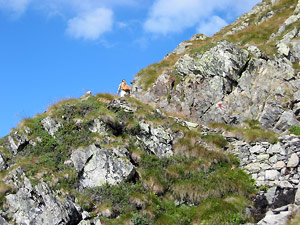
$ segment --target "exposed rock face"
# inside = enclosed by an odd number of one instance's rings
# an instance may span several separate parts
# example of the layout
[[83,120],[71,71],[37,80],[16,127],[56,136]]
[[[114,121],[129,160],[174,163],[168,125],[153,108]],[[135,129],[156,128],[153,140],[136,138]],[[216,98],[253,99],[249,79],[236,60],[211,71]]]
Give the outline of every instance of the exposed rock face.
[[130,179],[135,171],[134,167],[126,157],[127,149],[102,149],[94,145],[92,145],[87,148],[83,149],[78,149],[72,153],[71,158],[72,161],[76,170],[81,176],[80,180],[80,184],[84,187],[95,187],[100,186],[106,183],[115,185],[119,183],[124,180]]
[[46,118],[41,121],[42,124],[46,131],[52,136],[54,136],[54,135],[58,130],[61,125],[61,124],[54,121],[51,117],[47,116]]
[[45,225],[72,224],[78,223],[81,219],[81,217],[75,207],[71,200],[67,198],[63,200],[59,199],[48,186],[47,184],[43,182],[39,184],[34,188],[31,183],[20,168],[19,169],[12,171],[6,179],[8,184],[13,184],[17,190],[16,194],[10,194],[6,196],[6,201],[9,209],[8,212],[11,213],[14,219],[17,224],[32,225],[30,224]]
[[141,133],[138,137],[139,139],[143,144],[145,149],[152,152],[153,153],[159,157],[166,157],[171,156],[173,155],[172,146],[172,142],[174,138],[172,136],[169,130],[166,130],[162,127],[154,127],[144,122],[140,122],[140,125]]
[[0,151],[0,171],[4,170],[8,167],[7,166],[6,160],[4,156]]
[[16,154],[20,151],[28,144],[29,144],[29,141],[26,134],[21,134],[17,132],[15,132],[8,136],[7,141],[7,148],[14,154]]
[[126,112],[131,113],[129,112],[133,112],[136,110],[132,108],[131,108],[128,103],[127,103],[125,99],[119,98],[121,99],[116,99],[112,100],[108,106],[106,107],[109,109],[116,111],[124,110]]
[[157,105],[163,109],[171,113],[180,113],[196,122],[224,122],[234,124],[239,123],[247,119],[254,119],[258,120],[263,124],[265,128],[274,128],[275,131],[283,131],[287,129],[291,126],[300,124],[297,118],[299,111],[295,110],[299,107],[291,102],[297,102],[298,98],[295,93],[300,89],[300,79],[295,79],[293,65],[286,59],[279,59],[269,60],[254,58],[249,62],[249,52],[240,49],[235,45],[226,41],[223,41],[213,48],[203,54],[194,58],[187,54],[181,57],[177,62],[174,67],[179,75],[185,78],[175,87],[172,81],[172,76],[167,73],[161,74],[156,81],[151,89],[145,92],[137,86],[137,80],[133,80],[133,95],[145,102]]

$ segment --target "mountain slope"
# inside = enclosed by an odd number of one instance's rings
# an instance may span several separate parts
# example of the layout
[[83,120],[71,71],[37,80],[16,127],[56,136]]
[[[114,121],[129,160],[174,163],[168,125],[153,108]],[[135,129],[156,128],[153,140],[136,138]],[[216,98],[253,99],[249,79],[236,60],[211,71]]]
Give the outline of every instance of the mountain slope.
[[300,0],[265,0],[239,19],[210,38],[200,34],[194,35],[190,41],[183,42],[160,62],[149,66],[137,74],[133,82],[133,97],[121,98],[109,94],[85,95],[78,99],[68,99],[51,106],[46,112],[24,120],[5,137],[0,139],[0,224],[61,224],[75,225],[124,224],[144,225],[149,224],[241,224],[258,222],[258,224],[299,224],[300,191],[299,186],[300,156],[299,115],[300,111],[299,48],[299,34]]
[[299,35],[299,3],[295,0],[272,1],[266,0],[256,6],[248,13],[210,38],[200,35],[195,35],[191,40],[181,43],[175,51],[169,54],[159,63],[151,65],[138,73],[133,80],[133,95],[142,101],[158,107],[167,112],[183,117],[190,118],[195,122],[209,123],[214,122],[224,122],[228,124],[239,124],[245,120],[258,120],[267,128],[273,129],[277,132],[285,131],[292,125],[299,125],[298,117],[299,87],[299,48],[300,44]]

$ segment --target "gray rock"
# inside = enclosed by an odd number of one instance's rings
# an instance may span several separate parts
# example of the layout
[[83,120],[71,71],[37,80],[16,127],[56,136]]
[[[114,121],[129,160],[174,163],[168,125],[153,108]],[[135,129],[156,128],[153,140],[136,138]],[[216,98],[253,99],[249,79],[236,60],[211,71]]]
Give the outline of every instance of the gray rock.
[[245,166],[245,170],[249,171],[250,172],[259,172],[260,170],[260,163],[251,163]]
[[[67,198],[63,200],[59,199],[47,185],[48,184],[42,182],[33,188],[29,180],[25,176],[21,169],[17,169],[11,173],[11,175],[7,179],[15,183],[15,187],[17,187],[17,191],[16,194],[10,194],[6,196],[6,202],[8,206],[8,212],[12,214],[14,220],[17,224],[28,225],[34,224],[39,225],[50,225],[73,224],[77,223],[81,220],[80,215],[76,209],[72,201]],[[15,180],[14,176],[18,176],[24,180],[24,182],[20,182],[19,180]],[[12,178],[13,180],[9,179]]]
[[293,186],[290,182],[286,181],[276,181],[275,184],[279,187],[285,189],[289,189],[293,188]]
[[260,145],[256,145],[250,148],[250,152],[253,154],[257,154],[265,152],[266,149]]
[[297,189],[295,196],[295,204],[300,205],[300,184],[299,186],[298,184]]
[[281,161],[277,162],[277,163],[273,165],[273,168],[277,170],[280,170],[286,166],[285,162]]
[[283,131],[287,130],[290,126],[299,126],[300,124],[300,123],[295,116],[292,110],[284,112],[280,118],[280,119],[276,124],[274,128],[275,131]]
[[265,179],[269,181],[274,181],[278,179],[280,175],[280,173],[276,170],[267,170],[265,173]]
[[29,144],[29,141],[27,135],[23,134],[21,134],[17,131],[8,136],[7,141],[6,147],[14,154],[16,154],[24,149],[25,146]]
[[61,124],[54,121],[51,117],[48,116],[41,121],[41,122],[45,130],[52,136],[54,136],[54,135],[58,130],[61,126]]
[[269,211],[266,216],[266,217],[262,219],[262,220],[257,223],[257,225],[284,225],[286,224],[288,219],[291,214],[291,212],[282,212],[278,214],[275,214],[271,211]]
[[202,34],[195,34],[195,36],[194,34],[190,40],[192,41],[197,40],[206,40],[208,37],[206,35]]
[[0,224],[3,225],[9,225],[9,224],[1,215],[0,217]]
[[7,167],[7,163],[5,158],[3,154],[2,153],[1,151],[0,154],[0,171],[5,170]]
[[266,193],[265,196],[267,200],[269,205],[273,204],[276,194],[277,187],[275,186],[270,188],[269,188]]
[[87,148],[83,149],[78,149],[72,153],[71,158],[74,164],[75,169],[81,174],[80,183],[82,187],[95,187],[100,186],[106,183],[114,185],[120,183],[121,181],[130,179],[135,172],[134,166],[130,163],[129,159],[119,158],[121,156],[116,154],[116,150],[104,149],[99,148],[94,145],[92,145]]
[[90,131],[94,133],[98,133],[102,135],[104,135],[107,131],[106,126],[104,122],[97,118],[96,118],[93,123],[89,128]]
[[268,148],[267,153],[272,155],[275,154],[285,154],[285,152],[280,143],[276,143],[278,144],[275,144],[269,147],[269,150]]
[[143,143],[144,149],[150,151],[159,157],[168,157],[173,155],[172,142],[174,138],[169,130],[166,130],[162,127],[154,127],[144,122],[140,122],[139,124],[140,126],[141,132],[139,136],[138,135],[139,140]]
[[122,110],[125,112],[130,113],[135,112],[136,110],[136,109],[132,107],[128,104],[124,98],[118,98],[120,99],[115,99],[110,102],[107,107],[107,108],[116,112]]
[[287,167],[291,168],[291,167],[293,168],[298,166],[299,162],[299,158],[296,153],[293,153],[289,159],[287,165]]
[[257,156],[257,160],[260,161],[267,161],[269,158],[270,157],[269,154],[261,154]]

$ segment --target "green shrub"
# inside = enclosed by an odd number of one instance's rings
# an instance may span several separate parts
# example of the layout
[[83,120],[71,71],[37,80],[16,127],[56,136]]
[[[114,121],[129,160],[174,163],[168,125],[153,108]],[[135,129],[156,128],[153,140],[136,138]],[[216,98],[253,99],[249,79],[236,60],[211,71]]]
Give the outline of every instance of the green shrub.
[[217,147],[222,149],[226,147],[228,143],[227,141],[222,135],[218,134],[215,134],[211,135],[206,135],[201,137],[208,142],[216,145]]
[[300,135],[300,127],[296,126],[291,126],[289,129],[290,133],[297,135]]

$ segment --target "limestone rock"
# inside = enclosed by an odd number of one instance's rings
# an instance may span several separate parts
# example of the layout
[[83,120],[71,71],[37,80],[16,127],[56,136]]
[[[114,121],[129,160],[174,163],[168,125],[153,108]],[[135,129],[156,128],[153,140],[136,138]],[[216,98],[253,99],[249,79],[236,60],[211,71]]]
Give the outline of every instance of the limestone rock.
[[7,166],[6,160],[3,154],[2,153],[1,151],[0,154],[0,171],[4,170],[8,167]]
[[106,126],[104,122],[97,118],[96,118],[93,123],[89,128],[90,131],[94,133],[98,133],[104,135],[106,132],[107,131]]
[[24,148],[28,143],[29,145],[29,141],[26,134],[21,134],[17,131],[8,136],[7,141],[6,147],[14,154],[16,154],[24,149]]
[[286,166],[285,162],[281,161],[277,162],[273,167],[274,169],[279,170],[280,170]]
[[280,131],[284,131],[288,129],[291,126],[299,126],[300,124],[300,123],[295,116],[293,112],[294,111],[290,111],[292,110],[284,112],[280,118],[280,119],[276,124],[274,128],[274,130]]
[[165,130],[164,128],[160,126],[158,127],[154,127],[144,122],[140,122],[139,125],[140,125],[141,133],[138,137],[141,142],[143,143],[144,149],[151,151],[153,153],[159,157],[168,157],[173,155],[172,145],[173,137],[169,130]]
[[120,99],[115,99],[110,102],[107,107],[107,108],[116,112],[122,110],[124,110],[124,112],[131,113],[135,111],[137,109],[132,108],[126,101],[124,98],[118,98]]
[[280,177],[280,172],[279,172],[276,170],[267,170],[265,173],[265,179],[270,181],[274,181],[274,180],[278,179],[279,175]]
[[71,156],[71,160],[73,161],[75,169],[81,174],[80,183],[82,187],[95,187],[100,186],[106,183],[114,185],[119,183],[124,180],[127,180],[131,178],[135,171],[134,167],[127,158],[120,158],[121,154],[116,154],[116,150],[106,149],[102,149],[94,145],[92,145],[84,149],[80,148],[73,152]]
[[[18,224],[31,225],[29,224],[44,225],[50,225],[73,224],[77,223],[81,220],[81,216],[76,209],[72,201],[68,198],[63,200],[59,199],[48,186],[44,181],[33,188],[30,182],[26,177],[20,168],[16,169],[18,170],[13,171],[7,179],[7,182],[13,182],[17,190],[16,194],[10,194],[6,196],[6,202],[8,206],[8,211],[12,214],[14,221]],[[17,176],[25,180],[21,183],[20,180],[16,180]]]
[[292,168],[298,166],[299,162],[299,158],[296,153],[293,153],[289,159],[287,165],[287,167],[291,168],[292,166]]
[[54,135],[58,130],[61,126],[61,124],[54,121],[51,117],[48,116],[41,121],[41,122],[45,130],[52,136],[54,136]]
[[190,40],[192,41],[197,40],[206,40],[208,37],[206,35],[202,34],[195,34],[195,36],[194,34]]

